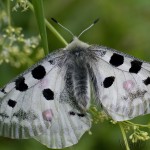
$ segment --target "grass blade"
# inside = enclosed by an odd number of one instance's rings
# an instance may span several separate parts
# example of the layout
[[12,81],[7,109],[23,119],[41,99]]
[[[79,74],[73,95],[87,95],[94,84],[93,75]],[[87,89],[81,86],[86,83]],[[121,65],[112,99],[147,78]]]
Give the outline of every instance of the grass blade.
[[39,29],[41,37],[42,43],[44,50],[45,54],[48,54],[49,52],[48,45],[47,36],[45,22],[44,12],[43,5],[43,1],[41,0],[32,0],[32,2],[34,9],[35,14]]

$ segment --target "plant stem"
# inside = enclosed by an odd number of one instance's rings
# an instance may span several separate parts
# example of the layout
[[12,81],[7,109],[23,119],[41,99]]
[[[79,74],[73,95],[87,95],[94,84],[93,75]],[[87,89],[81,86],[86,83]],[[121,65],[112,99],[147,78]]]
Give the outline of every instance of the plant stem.
[[10,0],[7,0],[7,9],[8,21],[8,25],[11,26],[11,18],[10,5]]
[[133,123],[129,121],[125,121],[122,123],[132,126],[137,126],[145,128],[150,128],[150,124],[146,125]]
[[122,122],[118,122],[119,125],[122,133],[125,144],[126,148],[126,150],[130,150],[127,139],[126,134],[121,123]]
[[[59,40],[66,46],[69,44],[65,41],[65,40],[57,31],[47,20],[48,19],[45,19],[45,23],[47,27]],[[31,10],[34,11],[33,5],[28,1],[28,5]]]
[[34,7],[34,11],[36,18],[39,29],[40,34],[41,38],[41,41],[44,49],[45,55],[49,53],[48,44],[47,35],[45,23],[44,17],[45,19],[44,15],[43,0],[37,0],[39,1],[35,0],[32,0],[33,5]]
[[53,26],[45,19],[45,21],[46,25],[51,32],[62,42],[66,47],[68,44],[65,39],[61,36]]

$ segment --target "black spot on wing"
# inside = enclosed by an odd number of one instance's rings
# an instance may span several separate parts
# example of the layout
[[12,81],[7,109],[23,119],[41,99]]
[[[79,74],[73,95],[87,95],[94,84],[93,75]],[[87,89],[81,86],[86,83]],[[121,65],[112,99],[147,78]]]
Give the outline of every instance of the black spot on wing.
[[6,94],[5,88],[2,88],[1,91],[2,93]]
[[146,77],[148,78],[143,81],[145,85],[149,85],[150,83],[150,77]]
[[18,90],[22,92],[27,90],[28,88],[27,84],[25,82],[25,78],[23,77],[18,77],[20,78],[16,79],[15,83],[16,87],[16,90]]
[[130,73],[137,73],[141,70],[142,62],[141,62],[137,60],[133,60],[132,62],[131,60],[131,68],[129,70]]
[[52,65],[54,65],[55,64],[54,60],[51,59],[50,61],[49,59],[49,63]]
[[44,89],[43,91],[43,95],[46,99],[47,100],[54,100],[54,93],[51,89],[47,88],[49,89]]
[[117,67],[123,64],[124,60],[124,57],[122,55],[115,53],[114,52],[110,59],[109,63],[114,66]]
[[109,76],[111,77],[106,77],[103,82],[103,84],[104,88],[108,88],[114,83],[115,77],[113,76]]
[[80,113],[76,114],[80,117],[85,117],[85,114]]
[[71,111],[68,113],[73,116],[75,116],[75,112]]
[[40,79],[44,78],[44,77],[46,74],[45,68],[41,65],[37,66],[37,67],[33,69],[31,73],[32,73],[33,78],[40,80]]
[[9,99],[8,101],[8,105],[13,108],[14,108],[17,102],[13,100]]
[[78,115],[76,116],[80,117],[85,117],[85,114],[81,113],[75,113],[74,111],[70,111],[69,114],[72,116]]

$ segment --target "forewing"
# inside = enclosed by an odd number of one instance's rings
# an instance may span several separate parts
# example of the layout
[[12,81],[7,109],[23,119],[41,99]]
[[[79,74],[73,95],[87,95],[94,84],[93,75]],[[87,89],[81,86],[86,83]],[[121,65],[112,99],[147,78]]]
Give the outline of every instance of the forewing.
[[[70,68],[67,67],[67,69],[64,80],[64,84],[65,86],[62,92],[61,93],[59,101],[59,106],[57,116],[52,120],[52,124],[50,128],[43,134],[39,136],[35,137],[35,139],[36,139],[45,145],[50,148],[54,148],[58,149],[71,146],[72,145],[76,144],[83,134],[90,129],[91,125],[91,120],[89,114],[85,112],[81,111],[76,102],[79,100],[77,98],[75,101],[75,98],[73,88],[73,84],[71,76],[72,72],[71,72]],[[59,86],[62,86],[62,84],[59,84]]]
[[32,67],[19,76],[8,84],[1,90],[0,95],[0,135],[2,136],[14,138],[26,138],[35,136],[39,135],[45,131],[51,124],[51,122],[46,120],[43,116],[44,111],[52,109],[53,113],[57,112],[56,101],[59,97],[60,92],[64,88],[58,86],[58,82],[61,85],[60,80],[63,81],[63,77],[64,73],[61,66],[64,56],[61,52],[57,52],[49,55],[44,59],[36,65]]
[[73,101],[66,90],[66,70],[67,66],[65,65],[66,57],[66,52],[56,52],[48,56],[36,65],[26,71],[4,87],[0,92],[0,135],[2,136],[14,138],[26,138],[33,137],[39,141],[43,144],[50,148],[61,148],[70,146],[76,144],[80,138],[86,131],[90,129],[91,123],[90,117],[87,113],[83,114],[73,105],[72,101]]
[[93,73],[94,78],[94,84],[97,97],[97,98],[107,112],[113,119],[117,121],[121,121],[131,119],[137,116],[146,114],[150,113],[150,106],[149,108],[150,102],[150,64],[130,56],[123,53],[117,52],[119,51],[109,49],[105,47],[101,47],[93,46],[91,49],[95,55],[95,61],[93,61],[90,67]]

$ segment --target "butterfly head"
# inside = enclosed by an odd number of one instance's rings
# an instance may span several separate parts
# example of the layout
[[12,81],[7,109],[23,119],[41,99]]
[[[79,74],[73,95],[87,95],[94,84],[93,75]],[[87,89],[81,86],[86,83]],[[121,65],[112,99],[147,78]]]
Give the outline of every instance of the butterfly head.
[[66,50],[73,50],[79,47],[79,48],[84,49],[89,47],[89,45],[88,44],[81,41],[76,37],[74,37],[72,42],[69,44],[68,45],[66,48]]

